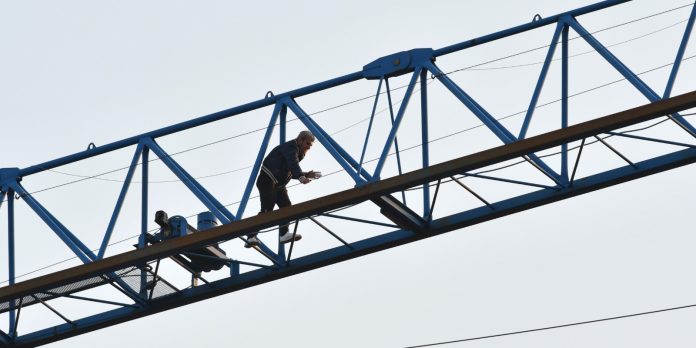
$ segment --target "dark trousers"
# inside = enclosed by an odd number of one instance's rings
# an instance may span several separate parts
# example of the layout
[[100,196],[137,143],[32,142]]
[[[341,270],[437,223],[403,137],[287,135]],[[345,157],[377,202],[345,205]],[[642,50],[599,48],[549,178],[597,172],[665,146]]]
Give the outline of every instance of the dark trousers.
[[[276,205],[280,208],[286,207],[292,204],[288,196],[286,186],[278,186],[274,184],[272,180],[265,172],[261,171],[256,182],[256,186],[258,190],[261,203],[261,209],[259,214],[261,214],[272,211]],[[279,227],[280,236],[286,234],[289,229],[287,223]],[[257,234],[255,233],[249,235],[249,237],[255,236]]]

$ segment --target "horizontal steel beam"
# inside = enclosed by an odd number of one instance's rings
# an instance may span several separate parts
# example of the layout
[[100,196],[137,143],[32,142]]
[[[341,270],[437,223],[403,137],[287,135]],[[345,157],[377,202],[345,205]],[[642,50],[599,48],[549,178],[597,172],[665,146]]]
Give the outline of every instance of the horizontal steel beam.
[[457,229],[572,197],[606,187],[696,162],[696,149],[690,148],[637,163],[639,171],[628,165],[577,180],[572,187],[560,191],[545,189],[497,202],[495,211],[485,206],[455,214],[432,221],[429,230],[418,233],[401,230],[394,231],[350,244],[352,249],[341,246],[292,260],[289,266],[273,270],[256,270],[232,277],[212,282],[208,285],[183,290],[180,294],[165,297],[144,308],[122,308],[74,321],[74,325],[64,324],[25,335],[19,338],[15,346],[44,344],[157,313],[228,293],[358,257],[445,233]]
[[255,216],[208,230],[204,233],[194,234],[114,256],[97,261],[28,280],[11,286],[0,288],[0,301],[6,301],[92,276],[103,274],[125,267],[176,254],[193,249],[243,236],[250,232],[357,203],[404,189],[508,160],[563,144],[652,119],[668,114],[696,107],[696,91],[649,104],[533,137],[510,144],[501,146],[404,174],[301,203],[265,214]]

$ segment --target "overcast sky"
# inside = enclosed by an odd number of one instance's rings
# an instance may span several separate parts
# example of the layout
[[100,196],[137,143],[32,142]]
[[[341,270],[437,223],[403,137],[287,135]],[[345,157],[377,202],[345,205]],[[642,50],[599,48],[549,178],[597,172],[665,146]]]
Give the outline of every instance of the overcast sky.
[[[54,343],[54,347],[182,346],[196,344],[248,347],[402,347],[545,327],[686,305],[696,304],[696,234],[689,222],[694,203],[696,168],[689,166],[414,243]],[[268,90],[279,93],[361,70],[364,64],[391,53],[421,47],[439,48],[532,21],[535,13],[545,17],[596,2],[588,0],[344,2],[308,1],[239,3],[224,1],[2,1],[0,13],[0,111],[2,126],[0,167],[26,167],[97,146],[263,98]],[[453,347],[693,347],[696,341],[692,324],[696,310],[687,309],[637,318],[447,345]],[[509,116],[527,108],[546,50],[537,50],[450,75],[495,117]],[[120,171],[105,176],[42,192],[34,195],[90,247],[98,247],[126,172]],[[686,7],[596,34],[636,74],[673,62],[691,7]],[[175,157],[234,213],[263,133],[258,132]],[[72,257],[70,250],[18,200],[17,203],[17,272],[18,276]],[[442,70],[452,71],[549,44],[553,25],[542,29],[437,59]],[[158,140],[170,154],[267,126],[269,108]],[[626,82],[620,82],[571,100],[571,123],[577,123],[648,102]],[[316,120],[358,159],[373,101],[367,100],[314,116]],[[22,183],[31,192],[75,180],[75,175],[94,175],[129,165],[133,148],[25,178]],[[204,209],[161,164],[152,163],[151,209],[187,216]],[[570,44],[571,95],[621,78],[579,39]],[[481,123],[435,82],[430,84],[431,139],[438,138]],[[637,0],[577,20],[592,32],[689,4],[679,0]],[[433,164],[501,144],[487,129],[479,128],[431,144]],[[375,93],[377,82],[362,82],[297,100],[310,114]],[[139,229],[139,183],[134,183],[112,241],[126,240],[109,248],[108,255],[131,250]],[[349,177],[339,172],[310,185],[290,188],[292,201],[299,202],[353,187]],[[622,165],[611,152],[596,145],[585,152],[579,176]],[[468,209],[476,201],[455,186],[444,187],[436,218]],[[299,225],[305,237],[297,246],[297,257],[336,245],[320,229]],[[51,313],[34,305],[21,313],[20,335],[61,321]],[[400,133],[403,147],[419,144],[418,98],[414,98]],[[559,103],[537,110],[530,136],[559,127]],[[303,168],[331,173],[341,168],[317,145],[302,163]],[[471,184],[494,201],[530,190],[472,180]],[[617,147],[637,161],[675,148],[650,148],[641,143],[617,141]],[[365,159],[377,157],[385,138],[388,113],[380,112]],[[374,235],[370,228],[328,220],[327,224],[349,241]],[[539,103],[553,101],[560,95],[559,62],[553,64]],[[694,90],[694,60],[686,60],[672,95]],[[661,96],[670,70],[668,68],[640,75]],[[81,313],[98,308],[87,302],[55,301],[65,313]],[[223,246],[231,257],[262,262],[239,243]],[[543,181],[533,169],[517,167],[500,175]],[[668,123],[652,134],[694,143]],[[419,169],[420,152],[404,153],[404,170]],[[79,264],[75,258],[19,280]],[[356,206],[355,215],[378,219],[374,209]],[[522,119],[519,115],[503,122],[516,135]],[[0,212],[0,237],[6,241],[6,208]],[[408,197],[415,211],[423,210],[416,191]],[[396,175],[396,162],[390,157],[384,176]],[[244,216],[256,215],[259,203],[252,199]],[[175,267],[168,269],[173,280],[187,281]],[[295,122],[288,126],[289,137],[302,128]],[[404,77],[392,81],[392,88],[408,83]],[[696,54],[693,39],[685,57]],[[0,325],[6,331],[7,315],[2,315]],[[275,238],[268,234],[260,236],[268,244]],[[4,265],[0,281],[8,278]],[[386,108],[383,96],[378,111]]]

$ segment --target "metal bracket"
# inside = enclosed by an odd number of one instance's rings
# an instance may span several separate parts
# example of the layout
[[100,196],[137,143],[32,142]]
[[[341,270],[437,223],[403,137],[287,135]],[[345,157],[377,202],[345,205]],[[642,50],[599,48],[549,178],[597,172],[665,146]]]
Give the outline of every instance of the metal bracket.
[[7,192],[9,189],[9,182],[20,182],[22,177],[19,177],[19,168],[0,168],[0,190],[3,192]]
[[403,75],[414,71],[416,67],[421,65],[426,61],[435,62],[434,51],[432,48],[418,48],[389,55],[378,59],[364,66],[362,71],[364,79],[372,80]]

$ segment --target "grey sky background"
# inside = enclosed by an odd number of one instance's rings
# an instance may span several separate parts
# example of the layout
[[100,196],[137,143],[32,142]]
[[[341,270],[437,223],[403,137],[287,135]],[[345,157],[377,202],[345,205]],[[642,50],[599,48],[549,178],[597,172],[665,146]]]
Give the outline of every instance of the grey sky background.
[[[52,347],[186,346],[195,344],[249,347],[403,347],[583,321],[696,303],[695,236],[691,223],[694,167],[689,166],[432,238],[54,343]],[[528,22],[538,13],[544,17],[594,3],[590,1],[531,1],[341,2],[306,1],[241,3],[222,1],[2,1],[0,12],[0,112],[2,124],[0,167],[25,167],[84,150],[90,142],[101,145],[259,99],[269,90],[279,93],[353,72],[381,56],[418,47],[439,48]],[[690,347],[696,343],[692,322],[696,312],[688,309],[638,318],[450,345],[444,347]],[[461,71],[450,76],[497,118],[526,110],[538,74],[545,49],[479,67],[501,69]],[[688,7],[597,34],[600,41],[637,73],[673,62],[690,11]],[[101,177],[114,181],[91,180],[39,193],[36,197],[92,248],[99,245],[125,175],[124,170]],[[225,204],[239,201],[263,133],[258,132],[175,157]],[[71,258],[71,251],[21,203],[17,200],[17,275]],[[158,140],[169,154],[267,126],[270,107]],[[440,58],[436,63],[446,72],[549,44],[554,27],[549,27]],[[625,81],[572,99],[570,123],[577,123],[648,102]],[[358,158],[373,101],[368,100],[314,116],[318,122]],[[432,140],[481,123],[436,82],[429,84]],[[74,175],[92,175],[129,165],[133,148],[26,178],[23,183],[31,192],[77,179]],[[188,216],[203,209],[161,164],[153,163],[150,209]],[[590,32],[688,4],[677,0],[638,0],[578,19]],[[431,144],[432,164],[501,144],[489,131],[479,128]],[[571,94],[621,78],[595,52],[571,58]],[[376,83],[365,81],[297,100],[310,114],[375,93]],[[108,255],[131,250],[139,229],[139,184],[134,182],[112,241],[126,240],[109,248]],[[290,190],[292,200],[298,202],[353,187],[345,172]],[[595,146],[584,153],[579,175],[588,175],[621,163],[608,149]],[[449,215],[477,202],[463,191],[448,185],[441,194],[435,217]],[[304,238],[293,253],[305,255],[336,244],[325,232],[300,224]],[[403,147],[419,144],[419,103],[415,94],[399,134]],[[560,123],[558,103],[537,110],[529,135],[556,129]],[[22,311],[20,334],[61,320],[38,308]],[[340,168],[320,146],[315,146],[301,166],[329,173]],[[529,189],[475,181],[469,183],[495,201]],[[636,161],[670,149],[617,140],[615,145]],[[378,230],[327,220],[327,224],[349,240],[366,238]],[[684,61],[673,95],[695,90],[693,60]],[[378,156],[386,134],[388,113],[381,112],[366,158]],[[551,68],[540,103],[556,99],[560,94],[559,61]],[[77,315],[99,308],[89,302],[55,301],[61,310]],[[670,69],[663,69],[640,76],[661,95]],[[252,261],[263,260],[233,242],[223,246],[230,256]],[[543,182],[534,169],[517,167],[499,174]],[[673,126],[660,126],[651,133],[694,142]],[[0,212],[0,258],[6,260],[6,208]],[[404,154],[405,170],[419,169],[419,149]],[[571,41],[571,56],[590,50],[580,39]],[[523,116],[515,116],[502,122],[516,134]],[[372,208],[357,206],[353,213],[377,219]],[[180,271],[171,266],[167,280],[186,282]],[[32,276],[79,264],[73,259]],[[417,191],[407,197],[415,210],[421,210]],[[396,163],[390,158],[384,176],[396,175]],[[251,200],[245,216],[258,212],[258,202]],[[288,137],[302,129],[296,122],[288,125]],[[407,77],[392,80],[393,88],[408,83]],[[6,261],[1,262],[0,280],[7,279]],[[686,57],[696,54],[692,39]],[[3,315],[0,328],[7,329],[7,315]],[[267,233],[260,238],[270,243],[274,238]]]

